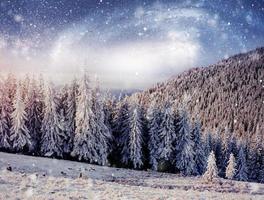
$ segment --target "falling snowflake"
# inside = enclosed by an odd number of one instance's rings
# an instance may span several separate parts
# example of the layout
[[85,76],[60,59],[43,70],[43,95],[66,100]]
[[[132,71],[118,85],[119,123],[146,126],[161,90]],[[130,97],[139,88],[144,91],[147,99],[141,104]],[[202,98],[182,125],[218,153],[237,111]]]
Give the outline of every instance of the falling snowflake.
[[20,15],[15,15],[14,18],[15,22],[19,23],[23,21],[23,17]]

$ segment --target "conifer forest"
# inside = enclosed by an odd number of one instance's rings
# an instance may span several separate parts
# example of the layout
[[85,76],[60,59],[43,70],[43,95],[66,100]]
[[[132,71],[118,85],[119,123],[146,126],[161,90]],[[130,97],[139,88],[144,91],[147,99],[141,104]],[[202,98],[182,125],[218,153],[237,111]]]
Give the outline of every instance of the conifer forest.
[[[239,135],[236,129],[228,124],[224,127],[219,127],[213,130],[205,120],[199,112],[203,112],[203,104],[194,102],[200,106],[201,111],[190,110],[189,104],[193,105],[194,96],[187,93],[181,95],[181,101],[177,102],[177,96],[174,100],[169,92],[160,92],[161,85],[150,90],[153,92],[135,93],[129,96],[114,96],[108,91],[101,89],[98,78],[94,78],[87,73],[72,81],[63,85],[56,86],[51,82],[46,82],[41,75],[37,76],[31,76],[17,77],[10,73],[1,80],[0,123],[0,145],[1,151],[31,155],[81,161],[93,164],[135,169],[142,170],[150,169],[163,172],[179,173],[185,176],[197,176],[205,174],[209,160],[216,162],[217,176],[242,181],[264,182],[264,159],[263,136],[263,125],[259,123],[249,129],[249,135]],[[256,65],[256,74],[264,75],[263,66]],[[223,64],[219,66],[213,66],[203,73],[211,73]],[[206,98],[198,97],[202,101],[206,101],[212,97]],[[214,153],[214,158],[208,160],[210,153]],[[259,95],[263,95],[263,88],[260,88]],[[172,87],[169,81],[167,88]],[[241,55],[242,59],[248,55]],[[223,91],[222,96],[227,95]],[[211,109],[215,109],[211,103]],[[184,82],[179,88],[175,87],[180,90]],[[227,60],[226,62],[237,62]],[[193,80],[188,78],[187,81]]]

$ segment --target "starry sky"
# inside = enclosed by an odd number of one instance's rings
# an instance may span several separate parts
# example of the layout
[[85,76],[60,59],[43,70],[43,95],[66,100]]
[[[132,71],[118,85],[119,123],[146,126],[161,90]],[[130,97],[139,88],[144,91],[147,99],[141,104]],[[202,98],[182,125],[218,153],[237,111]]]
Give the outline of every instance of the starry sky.
[[264,0],[258,0],[181,0],[177,1],[167,0],[154,1],[148,0],[144,1],[132,0],[51,0],[0,0],[0,71],[14,71],[18,73],[42,73],[58,82],[62,82],[80,74],[84,70],[99,76],[104,86],[114,88],[146,88],[159,81],[165,80],[174,75],[190,68],[208,65],[228,56],[238,53],[245,52],[264,45]]

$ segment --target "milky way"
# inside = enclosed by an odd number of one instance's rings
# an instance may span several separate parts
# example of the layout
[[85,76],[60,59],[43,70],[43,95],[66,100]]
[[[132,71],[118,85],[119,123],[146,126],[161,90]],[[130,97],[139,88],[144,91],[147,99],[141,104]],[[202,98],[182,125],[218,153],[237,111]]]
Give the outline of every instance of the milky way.
[[74,0],[63,0],[59,1],[49,0],[2,0],[0,4],[0,69],[4,71],[29,72],[39,72],[49,75],[56,76],[56,81],[63,81],[69,77],[79,74],[83,69],[100,76],[105,86],[119,88],[142,88],[147,87],[158,81],[164,80],[175,74],[190,68],[206,65],[236,53],[244,52],[257,47],[264,45],[264,1],[246,1],[242,0],[232,1],[222,1],[218,0],[210,1],[165,1],[114,1],[100,0],[96,1]]

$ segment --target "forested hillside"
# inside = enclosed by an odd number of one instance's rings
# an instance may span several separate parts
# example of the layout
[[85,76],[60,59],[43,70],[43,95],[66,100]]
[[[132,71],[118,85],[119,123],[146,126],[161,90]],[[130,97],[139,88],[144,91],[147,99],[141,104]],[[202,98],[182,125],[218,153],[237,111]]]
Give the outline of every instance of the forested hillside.
[[192,119],[199,118],[202,125],[202,129],[208,132],[219,132],[223,134],[226,127],[237,136],[249,139],[259,130],[264,134],[264,48],[260,48],[250,52],[234,56],[224,60],[214,65],[207,67],[192,69],[174,77],[167,82],[158,84],[154,87],[143,93],[142,100],[147,104],[154,100],[160,102],[166,99],[176,107],[184,106],[186,110],[190,113]]

